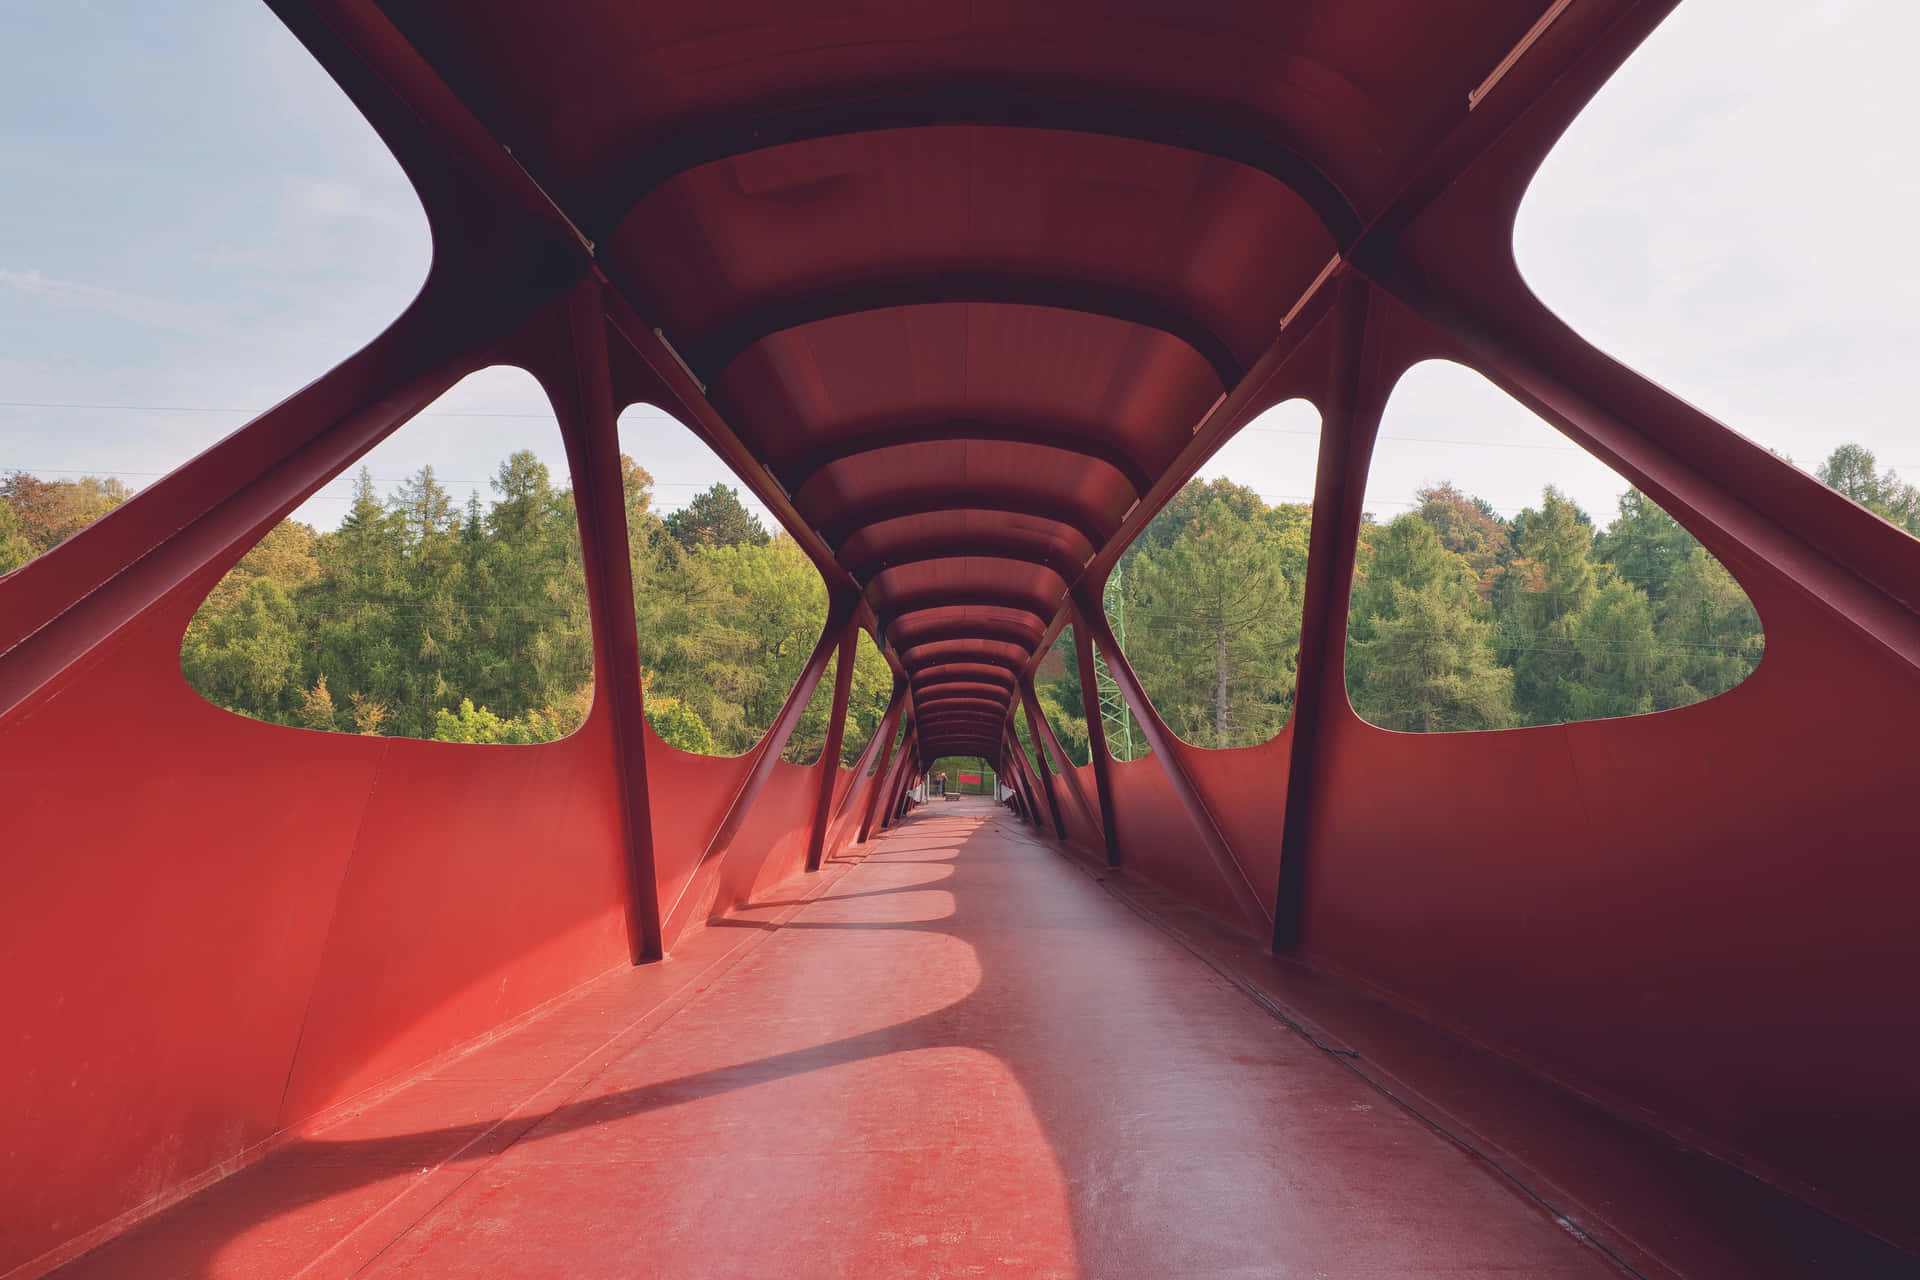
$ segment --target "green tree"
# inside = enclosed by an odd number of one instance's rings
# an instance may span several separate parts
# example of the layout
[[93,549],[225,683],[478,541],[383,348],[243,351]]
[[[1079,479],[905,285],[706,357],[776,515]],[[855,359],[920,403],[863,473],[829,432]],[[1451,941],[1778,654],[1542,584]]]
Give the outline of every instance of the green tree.
[[869,635],[862,635],[857,646],[853,677],[850,689],[846,726],[843,739],[841,764],[850,766],[856,763],[882,722],[892,692],[894,673]]
[[800,718],[783,749],[782,758],[790,763],[808,766],[818,761],[824,748],[828,731],[836,667],[839,659],[836,655],[827,661],[804,707]]
[[1478,618],[1456,582],[1440,578],[1415,587],[1395,580],[1384,585],[1391,612],[1373,616],[1369,638],[1353,644],[1354,667],[1362,676],[1357,683],[1349,675],[1349,687],[1357,711],[1370,722],[1389,729],[1424,733],[1505,727],[1512,723],[1511,698],[1512,673],[1495,663],[1491,624]]
[[820,634],[826,615],[826,591],[818,570],[793,540],[783,535],[759,545],[707,546],[677,550],[659,560],[645,607],[650,615],[641,637],[641,659],[660,693],[683,700],[709,729],[719,752],[736,755],[751,748],[771,725]]
[[1415,512],[1398,517],[1387,525],[1363,530],[1366,537],[1364,570],[1357,570],[1349,616],[1349,635],[1356,643],[1372,640],[1377,620],[1396,618],[1401,596],[1396,587],[1419,592],[1432,588],[1464,606],[1475,597],[1480,581],[1471,564],[1462,556],[1446,549],[1433,525]]
[[666,517],[664,524],[666,532],[686,548],[764,545],[769,541],[769,534],[761,523],[740,501],[737,490],[717,481],[713,486],[697,495],[684,507]]
[[1761,624],[1753,605],[1731,575],[1705,548],[1697,545],[1671,572],[1656,624],[1657,637],[1677,665],[1679,678],[1666,706],[1682,706],[1722,693],[1739,683],[1757,666],[1765,647]]
[[1663,703],[1671,705],[1671,689],[1678,678],[1669,652],[1657,644],[1652,611],[1646,592],[1615,576],[1597,591],[1587,606],[1572,619],[1571,636],[1579,662],[1565,682],[1568,719],[1581,720],[1648,713]]
[[293,600],[275,580],[256,576],[233,606],[194,620],[182,647],[182,669],[190,684],[216,703],[258,718],[280,721],[290,718],[300,707],[302,629]]
[[1242,516],[1229,498],[1198,509],[1160,552],[1140,552],[1129,568],[1128,658],[1160,714],[1184,740],[1206,747],[1244,746],[1264,742],[1281,729],[1291,708],[1300,616],[1292,589],[1282,570],[1280,542],[1268,525]]
[[32,542],[27,538],[18,514],[9,501],[0,497],[0,574],[8,573],[34,558],[38,553]]
[[296,714],[296,723],[305,728],[326,731],[334,731],[336,727],[334,706],[325,674],[317,676],[311,687],[303,694],[300,706]]
[[1594,555],[1597,560],[1611,564],[1621,577],[1654,600],[1663,599],[1675,567],[1686,559],[1698,544],[1689,533],[1663,509],[1637,489],[1629,488],[1619,499],[1617,516],[1607,530],[1594,539]]
[[1464,494],[1450,482],[1417,490],[1418,507],[1412,514],[1433,529],[1442,547],[1463,559],[1474,572],[1481,596],[1486,597],[1498,572],[1513,556],[1509,530],[1486,503]]
[[1573,635],[1578,616],[1590,605],[1599,588],[1599,573],[1593,559],[1593,527],[1582,511],[1553,486],[1546,487],[1540,508],[1525,510],[1515,522],[1517,559],[1504,579],[1503,654],[1514,673],[1514,707],[1526,724],[1560,723],[1577,717],[1572,704],[1572,685],[1583,662]]
[[678,749],[699,755],[713,755],[719,753],[711,733],[695,712],[681,700],[664,694],[647,696],[646,711],[648,722],[663,741]]
[[1850,443],[1839,446],[1816,471],[1816,476],[1825,484],[1910,533],[1920,533],[1920,490],[1902,481],[1892,469],[1877,471],[1877,460],[1873,452],[1859,444]]

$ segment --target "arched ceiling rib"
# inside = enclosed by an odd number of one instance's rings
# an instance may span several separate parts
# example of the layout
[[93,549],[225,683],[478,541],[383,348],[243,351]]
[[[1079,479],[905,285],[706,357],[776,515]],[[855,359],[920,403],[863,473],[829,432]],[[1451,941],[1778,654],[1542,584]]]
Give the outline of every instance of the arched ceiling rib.
[[1547,0],[1488,0],[1478,5],[1330,0],[982,6],[958,0],[864,7],[857,22],[825,0],[739,0],[719,7],[571,0],[526,7],[499,0],[328,0],[366,29],[388,20],[578,229],[625,307],[702,378],[697,417],[761,494],[802,531],[838,589],[859,588],[887,649],[911,679],[923,753],[974,739],[995,755],[998,729],[970,722],[1017,706],[1017,675],[1036,661],[1070,587],[1168,496],[1207,416],[1257,383],[1242,374],[1283,348],[1283,319],[1428,171],[1467,113],[1466,96],[1539,20]]
[[939,303],[981,303],[1082,313],[1117,320],[1174,337],[1204,359],[1226,390],[1236,384],[1245,372],[1233,350],[1201,322],[1163,300],[1085,280],[1023,278],[1002,272],[944,272],[922,276],[848,283],[829,291],[809,291],[760,302],[752,309],[730,317],[716,329],[685,345],[680,353],[699,377],[715,383],[740,354],[775,334],[845,316]]
[[610,234],[621,219],[653,191],[689,170],[747,153],[827,137],[907,129],[970,125],[1087,133],[1196,151],[1264,172],[1306,201],[1335,240],[1345,244],[1360,232],[1360,215],[1335,183],[1298,152],[1270,134],[1131,102],[1078,100],[1054,97],[988,82],[963,82],[925,87],[901,93],[776,110],[683,131],[627,159],[611,163],[580,203],[589,233]]
[[863,455],[913,444],[953,441],[1039,447],[1101,461],[1122,473],[1139,494],[1152,486],[1153,475],[1147,466],[1124,449],[1096,435],[1098,429],[1034,422],[934,421],[880,424],[820,446],[774,467],[789,492],[798,492],[814,474],[826,466]]
[[1065,499],[1050,505],[1043,496],[1011,495],[985,487],[923,482],[899,485],[894,493],[856,505],[846,503],[837,512],[823,514],[814,524],[831,545],[842,546],[855,532],[868,525],[917,514],[950,511],[987,512],[1042,521],[1064,527],[1097,547],[1113,532],[1099,516]]

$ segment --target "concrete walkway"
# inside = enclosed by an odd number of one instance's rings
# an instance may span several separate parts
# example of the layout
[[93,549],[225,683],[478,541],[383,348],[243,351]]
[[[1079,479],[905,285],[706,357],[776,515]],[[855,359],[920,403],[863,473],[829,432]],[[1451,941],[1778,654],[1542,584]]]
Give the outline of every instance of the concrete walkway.
[[651,1277],[1087,1276],[1092,1277],[1608,1277],[1620,1272],[1496,1176],[1280,1023],[989,802],[930,804],[872,845],[814,900],[771,902],[716,926],[666,966],[683,986],[663,997],[660,973],[617,974],[535,1023],[228,1181],[66,1269],[61,1275]]

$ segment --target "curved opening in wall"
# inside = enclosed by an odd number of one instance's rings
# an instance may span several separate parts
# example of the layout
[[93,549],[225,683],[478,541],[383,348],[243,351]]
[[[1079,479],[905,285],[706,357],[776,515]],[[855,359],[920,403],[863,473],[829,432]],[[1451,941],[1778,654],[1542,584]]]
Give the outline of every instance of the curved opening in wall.
[[[907,729],[907,720],[904,710],[894,726],[891,744],[883,749],[890,770],[898,759]],[[877,753],[867,766],[867,776],[871,776],[879,769],[881,756]]]
[[[1317,408],[1297,398],[1265,411],[1229,440],[1142,531],[1109,578],[1104,596],[1110,625],[1151,704],[1170,730],[1191,746],[1218,749],[1258,745],[1277,735],[1291,719],[1320,424]],[[1123,720],[1116,705],[1108,725],[1109,748],[1121,760],[1145,753],[1132,714]],[[1103,706],[1110,676],[1101,671]]]
[[594,698],[593,645],[579,533],[562,441],[545,393],[525,370],[497,365],[471,374],[367,453],[353,470],[329,483],[266,535],[223,577],[197,611],[183,638],[181,663],[190,686],[214,704],[252,719],[324,731],[478,744],[530,744],[562,738],[583,724]]
[[1672,710],[1732,689],[1755,668],[1765,647],[1760,622],[1747,596],[1724,567],[1662,508],[1475,371],[1433,359],[1406,371],[1388,401],[1369,476],[1349,611],[1345,668],[1348,697],[1358,715],[1383,729],[1425,733],[1557,724]]
[[[850,689],[846,723],[842,737],[841,765],[847,767],[858,765],[883,721],[893,685],[893,671],[886,662],[871,634],[862,629],[857,639],[854,671]],[[877,751],[873,760],[868,761],[869,769],[877,758]]]
[[[1542,165],[1519,210],[1515,256],[1533,290],[1592,342],[1909,533],[1920,532],[1920,445],[1913,434],[1909,371],[1920,340],[1920,246],[1910,229],[1920,205],[1920,135],[1911,126],[1910,50],[1920,19],[1906,7],[1852,0],[1812,6],[1783,0],[1690,0],[1671,14],[1590,103]],[[1855,269],[1836,257],[1836,246],[1872,246],[1869,266]]]
[[829,724],[838,657],[836,652],[826,663],[804,707],[800,718],[781,753],[781,758],[790,764],[809,766],[816,764],[821,758],[829,731]]
[[397,162],[335,84],[265,5],[159,12],[122,5],[111,22],[92,8],[31,3],[0,9],[0,44],[34,54],[12,59],[0,96],[0,190],[7,198],[7,248],[0,250],[0,344],[6,351],[6,402],[0,413],[0,575],[39,556],[363,346],[405,308],[427,273],[431,250],[425,215]]
[[[736,756],[754,748],[772,726],[826,625],[827,591],[816,566],[714,452],[673,416],[650,404],[634,404],[620,414],[618,424],[626,493],[629,548],[645,702],[649,723],[668,744],[699,755]],[[791,760],[818,726],[810,760],[820,752],[831,694],[831,663],[784,755]]]
[[[1091,763],[1090,744],[1073,628],[1070,623],[1065,625],[1035,670],[1034,678],[1037,701],[1042,716],[1072,763],[1079,766]],[[1031,760],[1037,757],[1023,709],[1015,713],[1014,724],[1020,743]],[[1047,763],[1052,767],[1057,763],[1049,754]]]

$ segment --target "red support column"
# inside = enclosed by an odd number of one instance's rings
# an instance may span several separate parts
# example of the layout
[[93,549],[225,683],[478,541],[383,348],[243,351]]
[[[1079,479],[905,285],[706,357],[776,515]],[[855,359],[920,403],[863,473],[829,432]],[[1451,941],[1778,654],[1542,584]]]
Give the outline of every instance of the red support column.
[[1071,761],[1039,706],[1037,694],[1030,679],[1021,683],[1020,692],[1031,737],[1035,745],[1035,754],[1042,768],[1047,767],[1050,757],[1055,772],[1077,807],[1083,820],[1090,828],[1097,825],[1096,817],[1080,786]]
[[1383,402],[1379,395],[1367,395],[1365,357],[1372,289],[1363,279],[1351,274],[1342,278],[1331,322],[1337,327],[1325,398],[1305,585],[1273,937],[1276,950],[1288,950],[1299,943],[1311,820],[1315,810],[1321,729],[1327,700],[1345,695],[1337,689],[1343,664],[1349,588],[1368,461]]
[[855,778],[835,809],[836,818],[845,813],[857,803],[869,797],[877,779],[884,770],[905,692],[905,680],[896,675],[892,693],[880,723],[854,767]]
[[[1041,744],[1038,727],[1032,709],[1028,707],[1027,716],[1030,731],[1034,744],[1035,767],[1039,774],[1039,782],[1046,799],[1056,836],[1063,841],[1066,837],[1065,828],[1051,772],[1048,768],[1044,748]],[[1009,722],[1006,731],[1017,745],[1017,735]],[[1025,694],[1024,687],[1021,692],[1024,702]]]
[[1022,780],[1032,812],[1032,819],[1035,826],[1045,829],[1045,812],[1041,806],[1038,784],[1035,774],[1035,767],[1018,741],[1017,734],[1009,723],[1006,729],[1006,741],[1014,759],[1017,773]]
[[879,824],[881,830],[888,828],[899,815],[899,806],[910,781],[916,761],[917,743],[917,726],[911,728],[902,744],[900,754],[895,766],[895,775],[890,781]]
[[1004,731],[1003,738],[1011,767],[1009,774],[1014,780],[1016,792],[1020,799],[1024,811],[1022,815],[1026,820],[1037,827],[1042,826],[1043,820],[1032,791],[1032,782],[1024,756],[1018,745],[1017,738],[1009,725]]
[[[738,832],[803,713],[804,709],[858,602],[858,597],[845,593],[833,600],[824,629],[778,716],[756,750],[757,756],[743,779],[727,811],[697,863],[695,875],[688,878],[687,889],[698,881],[698,870],[725,849]],[[687,890],[683,887],[681,897],[663,914],[663,933],[670,936],[677,933],[678,912]]]
[[827,828],[833,810],[833,793],[837,779],[858,634],[858,626],[850,620],[845,624],[836,659],[833,699],[826,742],[818,766],[820,783],[806,863],[808,873],[820,868]]
[[1165,729],[1112,634],[1097,598],[1078,600],[1081,619],[1093,632],[1093,640],[1107,659],[1109,669],[1140,726],[1182,806],[1186,809],[1204,848],[1249,923],[1253,925],[1263,941],[1271,936],[1273,923],[1248,880],[1218,824],[1175,752],[1174,736]]
[[[898,765],[895,758],[891,726],[887,727],[880,761],[875,772],[865,812],[854,843],[866,843],[875,827],[876,818],[880,816],[883,799],[892,783]],[[910,718],[901,745],[903,757],[907,741],[912,736],[913,726]]]
[[1069,602],[1075,641],[1075,651],[1088,730],[1090,755],[1095,777],[1108,866],[1116,868],[1122,864],[1112,797],[1111,758],[1104,731],[1104,722],[1100,712],[1092,637],[1071,598]]
[[591,278],[573,287],[567,315],[573,358],[572,397],[555,397],[560,424],[576,457],[571,459],[594,633],[602,640],[597,666],[608,697],[614,753],[613,765],[621,781],[622,825],[630,877],[629,946],[634,963],[662,958],[662,933],[645,758],[644,704],[619,454],[618,427],[612,396],[602,290]]

